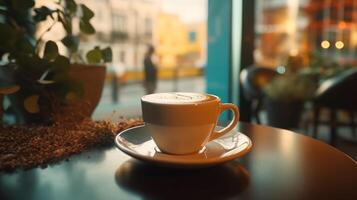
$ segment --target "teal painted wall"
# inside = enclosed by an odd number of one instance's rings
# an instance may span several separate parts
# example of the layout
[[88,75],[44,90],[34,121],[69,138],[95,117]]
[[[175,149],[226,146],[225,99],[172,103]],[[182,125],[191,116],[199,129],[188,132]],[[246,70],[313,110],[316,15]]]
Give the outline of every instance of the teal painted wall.
[[[208,0],[208,45],[207,60],[206,75],[207,93],[213,94],[219,96],[223,102],[232,102],[231,91],[231,47],[232,41],[231,36],[232,28],[231,24],[232,8],[232,0]],[[230,114],[226,112],[221,116],[220,120],[228,120],[230,115]]]

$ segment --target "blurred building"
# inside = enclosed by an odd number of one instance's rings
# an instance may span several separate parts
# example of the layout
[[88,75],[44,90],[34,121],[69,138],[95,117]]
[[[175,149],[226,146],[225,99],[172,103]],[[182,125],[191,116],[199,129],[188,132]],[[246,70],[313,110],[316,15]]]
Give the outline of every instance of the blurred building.
[[164,13],[160,13],[156,20],[156,24],[154,37],[155,44],[157,48],[157,51],[159,66],[163,68],[188,67],[192,67],[203,66],[205,62],[206,54],[206,26],[205,22],[193,24],[187,24],[182,22],[178,16],[170,14]]
[[[142,77],[143,63],[148,44],[153,44],[156,49],[158,67],[169,70],[178,67],[188,67],[195,68],[204,66],[206,61],[206,36],[207,34],[205,21],[193,24],[185,23],[177,15],[165,13],[160,9],[159,1],[153,0],[77,0],[78,4],[83,3],[92,10],[95,14],[91,22],[96,31],[95,35],[88,35],[80,34],[79,27],[73,26],[73,33],[79,34],[81,41],[79,49],[80,53],[84,56],[87,51],[98,45],[103,48],[109,46],[113,49],[113,62],[108,64],[109,70],[114,71],[120,76],[127,71],[134,72],[136,77]],[[50,33],[45,35],[44,40],[50,40],[59,41],[64,37],[65,33],[62,26],[58,23]],[[37,28],[39,34],[48,28],[49,21],[46,21]],[[55,4],[44,0],[40,0],[36,2],[37,6]],[[67,49],[63,46],[60,46],[61,53],[65,54]]]
[[256,0],[256,40],[255,60],[257,64],[269,67],[275,67],[286,63],[286,59],[292,55],[301,55],[306,63],[311,53],[319,53],[342,64],[357,64],[357,0],[351,0],[335,1],[333,0]]
[[207,55],[207,27],[206,22],[202,22],[200,23],[196,23],[188,25],[188,42],[186,52],[184,57],[186,64],[186,65],[198,67],[203,67],[206,65]]
[[334,59],[341,63],[356,64],[357,62],[356,55],[357,57],[357,0],[352,0],[334,1],[332,0],[311,0],[307,6],[306,10],[309,15],[309,19],[310,47],[312,51],[319,51],[324,55]]
[[153,43],[153,29],[155,25],[155,18],[158,12],[158,8],[155,1],[149,0],[83,0],[81,1],[95,12],[95,16],[92,20],[93,25],[97,31],[94,38],[88,38],[84,44],[85,48],[89,48],[100,43],[104,46],[107,45],[112,47],[113,53],[113,66],[116,68],[122,68],[119,70],[142,70],[142,64],[147,47],[147,45]]
[[158,57],[159,67],[172,68],[176,67],[179,57],[184,54],[187,40],[187,28],[180,20],[178,16],[171,14],[166,14],[162,13],[157,16],[157,20],[155,32],[155,43],[157,47],[156,49],[156,53]]
[[304,11],[304,9],[310,1],[307,0],[256,0],[256,22],[255,33],[256,49],[254,53],[255,57],[255,62],[259,65],[267,67],[274,67],[285,64],[288,57],[292,55],[303,54],[308,51],[308,45],[307,47],[308,37],[306,31],[308,24],[308,17]]
[[111,45],[113,52],[113,66],[121,70],[132,71],[141,71],[144,57],[148,44],[153,44],[156,48],[156,52],[158,59],[158,66],[164,68],[173,68],[179,66],[195,67],[196,66],[203,66],[205,62],[206,52],[206,23],[187,24],[182,22],[179,17],[173,14],[162,13],[157,5],[157,1],[149,0],[83,0],[87,6],[95,11],[95,16],[92,22],[97,31],[95,38],[87,38],[85,45],[87,49],[101,42],[104,45]]

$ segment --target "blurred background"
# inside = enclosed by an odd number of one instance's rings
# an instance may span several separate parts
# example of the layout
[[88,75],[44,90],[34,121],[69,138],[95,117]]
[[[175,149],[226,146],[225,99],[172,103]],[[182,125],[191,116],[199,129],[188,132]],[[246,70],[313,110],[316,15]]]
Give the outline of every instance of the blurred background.
[[107,77],[101,100],[94,114],[94,118],[100,119],[111,114],[115,110],[116,114],[128,117],[136,117],[141,115],[140,99],[145,93],[143,85],[144,71],[143,63],[148,44],[152,44],[155,48],[155,59],[158,70],[158,81],[157,92],[187,91],[196,92],[205,92],[204,69],[206,65],[207,57],[207,0],[201,0],[192,1],[186,0],[182,1],[146,0],[85,0],[84,3],[93,10],[96,16],[91,23],[97,30],[96,35],[84,39],[83,48],[91,48],[99,43],[112,46],[113,60],[107,67]]
[[[211,93],[219,96],[223,102],[233,102],[241,107],[241,121],[265,124],[272,126],[294,130],[336,145],[341,137],[350,142],[340,147],[353,154],[357,153],[355,146],[357,136],[355,124],[357,85],[356,81],[357,67],[357,0],[245,0],[239,1],[227,0],[78,0],[77,5],[82,4],[91,9],[92,13],[83,8],[81,18],[74,18],[73,22],[79,22],[79,27],[73,27],[70,32],[80,38],[79,55],[97,46],[111,46],[110,61],[106,63],[106,72],[104,85],[99,102],[92,116],[95,120],[108,119],[114,116],[141,117],[140,97],[146,94],[145,85],[145,69],[144,62],[147,57],[148,45],[153,46],[155,50],[150,59],[157,71],[157,82],[153,92],[170,92],[177,91]],[[35,28],[35,36],[45,41],[62,41],[63,45],[57,42],[59,54],[68,54],[68,46],[61,39],[69,33],[61,23],[53,25],[48,13]],[[49,11],[41,6],[56,8],[56,1],[37,0],[34,5],[36,14]],[[64,11],[68,10],[71,15],[71,0],[66,0]],[[220,120],[224,122],[230,119],[230,113],[224,113]],[[87,21],[96,29],[95,34],[84,34],[92,31]]]
[[[224,28],[216,27],[215,32],[207,37],[208,16],[208,0],[172,0],[168,1],[158,0],[105,0],[95,1],[88,0],[83,2],[96,13],[91,23],[98,30],[94,36],[83,36],[82,49],[89,49],[96,45],[111,45],[113,53],[113,61],[108,64],[106,82],[101,101],[95,112],[95,117],[100,118],[107,111],[111,112],[113,108],[124,116],[140,116],[140,111],[138,99],[145,93],[142,86],[143,76],[143,62],[148,43],[156,48],[156,57],[159,77],[158,92],[183,91],[206,92],[205,68],[207,67],[207,51],[208,39],[214,39],[214,34],[224,34]],[[325,0],[256,0],[254,4],[254,33],[254,43],[253,56],[255,65],[274,69],[280,66],[285,66],[289,58],[297,59],[300,68],[315,64],[318,58],[313,57],[312,54],[340,65],[355,65],[357,60],[357,25],[355,20],[357,16],[356,6],[357,2],[350,0],[337,1]],[[210,26],[215,26],[219,23],[231,24],[223,19],[215,19]],[[222,5],[212,9],[211,18],[216,16]],[[61,36],[47,35],[48,39]],[[228,12],[234,12],[231,4]],[[42,1],[37,1],[39,7]],[[229,55],[214,55],[224,57]],[[55,33],[60,34],[60,30]]]

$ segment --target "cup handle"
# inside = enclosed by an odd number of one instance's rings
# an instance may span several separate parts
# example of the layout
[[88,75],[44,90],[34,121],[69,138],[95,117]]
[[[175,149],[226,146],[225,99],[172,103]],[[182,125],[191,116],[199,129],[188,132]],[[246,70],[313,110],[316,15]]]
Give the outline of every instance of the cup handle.
[[213,131],[209,140],[210,141],[218,138],[222,136],[233,129],[237,124],[239,120],[239,109],[236,105],[229,103],[223,103],[225,104],[221,104],[220,111],[220,113],[228,109],[233,111],[233,118],[229,124],[229,125],[222,129],[218,131]]

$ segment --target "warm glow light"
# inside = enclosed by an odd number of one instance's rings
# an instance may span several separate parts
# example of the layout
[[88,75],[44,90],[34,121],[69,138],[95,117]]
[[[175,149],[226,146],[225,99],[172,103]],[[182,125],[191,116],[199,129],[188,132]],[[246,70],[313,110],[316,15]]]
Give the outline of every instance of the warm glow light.
[[289,53],[290,53],[290,56],[297,56],[299,52],[298,51],[297,49],[291,49]]
[[342,49],[344,47],[344,43],[342,41],[338,41],[335,43],[335,47],[338,49]]
[[344,29],[348,27],[347,26],[346,22],[342,21],[340,22],[339,22],[338,26],[340,29]]
[[326,40],[325,40],[321,42],[321,47],[325,49],[328,49],[330,46],[330,42]]

